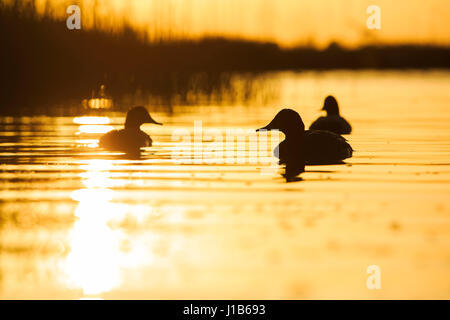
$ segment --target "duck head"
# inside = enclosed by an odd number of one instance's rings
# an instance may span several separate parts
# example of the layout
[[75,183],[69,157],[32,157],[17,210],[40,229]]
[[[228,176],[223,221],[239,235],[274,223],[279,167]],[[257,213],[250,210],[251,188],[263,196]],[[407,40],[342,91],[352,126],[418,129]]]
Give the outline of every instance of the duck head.
[[334,97],[330,95],[325,98],[323,108],[320,110],[323,110],[327,112],[327,115],[339,115],[339,110],[337,101]]
[[128,111],[126,118],[125,124],[125,128],[134,129],[139,128],[142,124],[147,123],[151,123],[159,125],[163,124],[156,121],[152,118],[144,106],[137,106]]
[[256,131],[267,130],[274,130],[276,129],[282,132],[287,136],[303,135],[304,131],[304,124],[299,114],[295,111],[291,109],[284,109],[279,111],[273,120],[266,126],[262,128],[256,130]]

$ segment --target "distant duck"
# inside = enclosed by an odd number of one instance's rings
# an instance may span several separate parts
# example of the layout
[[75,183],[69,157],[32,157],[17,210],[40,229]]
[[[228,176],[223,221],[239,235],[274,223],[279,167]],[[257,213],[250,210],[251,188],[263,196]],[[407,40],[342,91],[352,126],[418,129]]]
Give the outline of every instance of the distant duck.
[[329,164],[342,163],[343,160],[352,156],[353,150],[344,138],[339,135],[332,132],[319,130],[304,130],[304,124],[299,114],[295,111],[291,109],[282,109],[268,125],[256,131],[277,129],[285,134],[285,140],[280,143],[274,150],[275,155],[279,157],[279,164],[286,164],[286,177],[294,177],[303,172],[305,164]]
[[137,106],[128,111],[126,118],[124,129],[118,130],[113,130],[103,135],[99,141],[99,146],[105,149],[116,151],[123,151],[129,153],[139,152],[140,148],[147,147],[152,145],[152,138],[140,129],[140,126],[145,123],[151,123],[159,125],[163,125],[160,123],[155,121],[149,114],[145,107],[141,106]]
[[322,110],[327,111],[327,116],[319,118],[311,124],[310,129],[313,130],[325,130],[333,132],[337,134],[350,134],[352,130],[351,126],[344,118],[340,116],[338,104],[336,99],[332,96],[327,96],[324,102]]

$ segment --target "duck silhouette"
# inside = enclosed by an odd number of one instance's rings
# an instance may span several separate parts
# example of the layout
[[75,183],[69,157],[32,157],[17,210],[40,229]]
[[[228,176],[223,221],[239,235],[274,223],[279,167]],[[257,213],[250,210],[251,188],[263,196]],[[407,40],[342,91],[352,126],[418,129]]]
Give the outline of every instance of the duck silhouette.
[[138,153],[142,147],[147,147],[152,145],[152,140],[149,135],[148,135],[140,129],[140,126],[145,123],[151,123],[159,125],[163,125],[162,124],[154,120],[144,106],[137,106],[128,111],[125,122],[124,129],[118,130],[113,130],[103,135],[99,141],[99,146],[105,149],[113,151],[122,151],[128,153]]
[[286,164],[286,170],[285,175],[288,179],[294,177],[303,172],[305,164],[335,164],[342,163],[343,160],[352,156],[353,150],[345,138],[332,132],[320,130],[309,130],[305,131],[304,124],[299,114],[295,111],[291,109],[282,109],[267,126],[256,130],[257,131],[277,129],[285,134],[285,139],[275,148],[274,153],[279,159],[279,164]]
[[324,104],[322,110],[327,111],[327,116],[323,117],[324,116],[320,117],[311,124],[310,129],[313,130],[325,130],[333,132],[337,134],[350,134],[352,130],[351,126],[344,118],[340,116],[338,104],[336,99],[332,96],[327,96],[324,101]]

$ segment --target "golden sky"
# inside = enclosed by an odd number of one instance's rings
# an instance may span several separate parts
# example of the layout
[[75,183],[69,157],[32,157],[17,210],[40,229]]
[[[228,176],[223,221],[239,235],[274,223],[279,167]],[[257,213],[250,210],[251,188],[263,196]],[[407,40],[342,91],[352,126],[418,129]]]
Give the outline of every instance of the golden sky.
[[[51,0],[55,5],[55,13],[65,13],[64,6],[80,2],[83,15],[83,22],[86,27],[92,24],[92,12],[96,12],[101,23],[119,27],[125,19],[135,25],[148,30],[150,35],[179,37],[183,36],[196,37],[207,35],[217,35],[239,37],[261,40],[272,40],[286,46],[298,44],[312,43],[319,46],[324,46],[334,40],[350,46],[373,42],[396,43],[429,43],[450,45],[450,0],[444,0],[77,0]],[[366,23],[368,16],[366,10],[369,5],[378,5],[381,10],[381,30],[367,30]],[[37,0],[41,7],[46,0]]]

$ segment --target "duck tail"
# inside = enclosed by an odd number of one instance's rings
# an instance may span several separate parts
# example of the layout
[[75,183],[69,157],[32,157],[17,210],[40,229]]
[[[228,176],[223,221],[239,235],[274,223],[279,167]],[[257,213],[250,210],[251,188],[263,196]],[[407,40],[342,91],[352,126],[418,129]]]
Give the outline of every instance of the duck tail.
[[350,145],[349,144],[346,150],[347,156],[347,158],[351,158],[353,155],[353,151],[354,151]]

